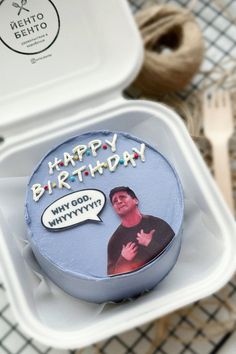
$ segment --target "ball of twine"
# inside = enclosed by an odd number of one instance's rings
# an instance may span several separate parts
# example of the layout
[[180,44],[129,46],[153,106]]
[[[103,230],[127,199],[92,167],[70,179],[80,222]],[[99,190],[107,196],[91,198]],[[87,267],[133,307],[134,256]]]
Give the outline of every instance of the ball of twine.
[[144,63],[140,73],[132,86],[142,94],[153,97],[157,97],[161,94],[176,92],[184,88],[190,81],[199,68],[203,58],[204,49],[202,33],[193,15],[188,10],[171,5],[157,5],[142,10],[137,14],[136,19],[144,42],[145,52]]

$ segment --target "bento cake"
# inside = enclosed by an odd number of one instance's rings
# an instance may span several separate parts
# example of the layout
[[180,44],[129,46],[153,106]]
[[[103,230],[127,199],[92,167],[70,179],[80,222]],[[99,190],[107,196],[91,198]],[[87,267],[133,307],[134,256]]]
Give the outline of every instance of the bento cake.
[[147,142],[123,132],[93,131],[71,138],[53,149],[41,160],[29,180],[26,199],[26,220],[28,228],[28,239],[37,260],[46,275],[63,290],[73,296],[92,302],[117,301],[134,297],[153,288],[173,267],[179,255],[184,205],[182,187],[176,172],[166,158]]

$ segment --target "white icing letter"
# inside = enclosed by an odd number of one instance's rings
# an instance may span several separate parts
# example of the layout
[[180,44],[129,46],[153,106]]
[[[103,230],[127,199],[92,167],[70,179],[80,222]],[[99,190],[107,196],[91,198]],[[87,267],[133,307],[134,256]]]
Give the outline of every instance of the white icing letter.
[[134,167],[136,167],[136,163],[132,155],[130,154],[126,151],[123,153],[124,165],[125,166],[127,166],[130,161],[132,165]]
[[137,148],[133,148],[131,149],[141,157],[141,161],[143,162],[145,161],[144,150],[145,152],[145,147],[146,147],[144,143],[142,143],[140,147],[140,150],[136,149]]
[[97,161],[96,164],[97,165],[93,168],[91,164],[89,164],[90,173],[92,177],[95,177],[95,173],[98,172],[100,173],[98,174],[103,174],[103,169],[104,163],[100,163],[100,161]]
[[64,154],[64,165],[67,166],[68,166],[69,162],[70,163],[73,165],[71,166],[75,166],[75,161],[73,160],[73,156],[66,152]]
[[73,175],[76,175],[77,173],[80,182],[84,181],[83,180],[82,172],[86,169],[86,166],[83,166],[73,172]]
[[43,187],[42,188],[41,184],[34,184],[31,188],[31,189],[33,193],[33,200],[37,202],[41,197],[44,193],[45,191]]
[[111,147],[111,151],[114,152],[116,151],[116,146],[117,134],[114,134],[113,138],[111,142],[107,140],[105,140],[107,144]]
[[51,182],[52,181],[48,180],[48,185],[47,183],[48,187],[48,193],[51,194],[52,194],[52,189]]
[[115,154],[116,155],[113,155],[107,159],[107,160],[109,171],[114,172],[116,169],[119,163],[120,159],[119,155]]
[[74,149],[73,147],[73,151],[72,149],[73,153],[77,153],[78,157],[79,157],[79,161],[82,161],[83,157],[83,155],[87,149],[87,146],[85,145],[80,145],[76,146]]
[[61,161],[61,159],[58,160],[57,158],[54,158],[54,163],[50,162],[48,163],[49,169],[49,174],[53,174],[54,170],[53,172],[53,169],[56,168],[56,170],[60,171],[59,165]]
[[66,189],[71,189],[70,185],[64,181],[69,177],[69,173],[66,171],[62,171],[58,176],[58,186],[61,190],[64,187],[68,188]]
[[97,154],[96,151],[101,147],[102,143],[102,141],[100,140],[92,140],[94,141],[90,141],[88,145],[91,149],[92,154],[94,157],[98,155]]

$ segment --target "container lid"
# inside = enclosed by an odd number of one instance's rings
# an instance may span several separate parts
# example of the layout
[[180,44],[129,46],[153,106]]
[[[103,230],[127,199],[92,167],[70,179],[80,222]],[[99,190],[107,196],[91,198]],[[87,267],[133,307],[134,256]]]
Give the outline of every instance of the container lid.
[[91,0],[40,0],[1,0],[0,5],[0,54],[1,58],[0,77],[0,110],[1,118],[0,127],[5,127],[65,105],[83,101],[89,103],[96,98],[101,99],[119,92],[129,84],[137,73],[142,61],[142,44],[130,10],[126,1],[108,0],[95,1]]

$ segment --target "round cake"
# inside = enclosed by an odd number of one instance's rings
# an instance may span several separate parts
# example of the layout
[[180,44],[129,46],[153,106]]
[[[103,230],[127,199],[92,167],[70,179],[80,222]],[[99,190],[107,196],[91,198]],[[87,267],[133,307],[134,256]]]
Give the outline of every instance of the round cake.
[[55,147],[40,161],[29,180],[26,199],[26,220],[28,228],[28,238],[35,256],[45,274],[56,284],[71,295],[92,302],[118,301],[134,297],[151,289],[166,276],[176,262],[180,250],[182,225],[184,208],[182,187],[175,170],[163,155],[147,142],[123,132],[93,131],[72,138]]

